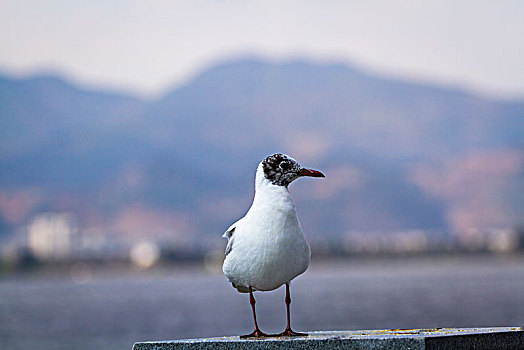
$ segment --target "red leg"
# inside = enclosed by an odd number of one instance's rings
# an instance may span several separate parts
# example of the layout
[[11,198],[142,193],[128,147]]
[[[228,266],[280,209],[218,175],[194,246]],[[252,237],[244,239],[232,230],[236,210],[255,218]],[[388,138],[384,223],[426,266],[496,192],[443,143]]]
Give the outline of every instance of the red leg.
[[256,317],[255,306],[256,302],[254,297],[253,295],[252,288],[250,285],[249,290],[250,298],[250,302],[252,309],[253,317],[254,321],[255,329],[251,334],[243,335],[240,336],[240,338],[259,337],[271,337],[275,335],[270,335],[265,333],[261,331],[260,330],[258,326]]
[[286,328],[283,332],[278,335],[281,336],[306,336],[309,334],[296,332],[291,329],[290,318],[290,303],[291,305],[290,289],[289,284],[286,284],[286,295],[285,299],[287,315],[287,324]]

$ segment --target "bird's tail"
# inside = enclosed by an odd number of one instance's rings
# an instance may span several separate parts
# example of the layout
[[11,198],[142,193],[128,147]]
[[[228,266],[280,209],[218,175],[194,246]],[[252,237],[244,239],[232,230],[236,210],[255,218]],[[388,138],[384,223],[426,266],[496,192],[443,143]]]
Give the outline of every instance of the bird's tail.
[[[247,293],[249,292],[249,288],[244,286],[241,286],[234,283],[232,283],[232,286],[237,289],[238,292],[243,293]],[[251,289],[255,290],[254,288]]]

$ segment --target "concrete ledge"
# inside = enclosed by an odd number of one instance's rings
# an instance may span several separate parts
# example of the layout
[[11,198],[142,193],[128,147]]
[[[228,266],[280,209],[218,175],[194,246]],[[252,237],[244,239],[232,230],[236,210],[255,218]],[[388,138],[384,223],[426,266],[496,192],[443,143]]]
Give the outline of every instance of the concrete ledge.
[[294,338],[282,337],[242,340],[237,336],[196,339],[148,342],[134,343],[133,350],[225,349],[251,350],[256,349],[383,349],[476,349],[524,349],[524,330],[520,327],[496,327],[494,328],[447,328],[425,329],[402,329],[380,330],[348,331],[310,332],[307,337],[298,337]]

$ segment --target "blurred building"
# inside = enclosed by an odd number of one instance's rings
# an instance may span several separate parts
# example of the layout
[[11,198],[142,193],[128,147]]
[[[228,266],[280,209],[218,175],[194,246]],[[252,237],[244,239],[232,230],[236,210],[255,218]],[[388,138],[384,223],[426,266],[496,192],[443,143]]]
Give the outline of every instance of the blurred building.
[[35,217],[27,227],[27,240],[28,247],[35,257],[41,260],[56,260],[65,259],[71,257],[72,250],[74,245],[78,239],[78,227],[74,215],[66,213],[44,213]]

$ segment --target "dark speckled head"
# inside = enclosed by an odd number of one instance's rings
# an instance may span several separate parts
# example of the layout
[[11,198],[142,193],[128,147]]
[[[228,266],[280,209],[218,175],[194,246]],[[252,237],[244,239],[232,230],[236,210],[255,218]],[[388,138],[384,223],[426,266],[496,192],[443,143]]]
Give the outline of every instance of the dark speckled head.
[[278,153],[267,157],[262,162],[265,178],[272,182],[272,184],[286,187],[294,180],[301,176],[324,177],[324,176],[321,172],[314,170],[302,168],[298,162],[284,154]]

